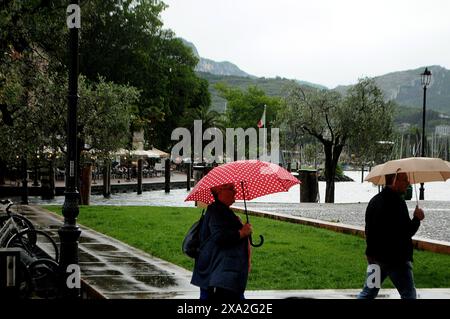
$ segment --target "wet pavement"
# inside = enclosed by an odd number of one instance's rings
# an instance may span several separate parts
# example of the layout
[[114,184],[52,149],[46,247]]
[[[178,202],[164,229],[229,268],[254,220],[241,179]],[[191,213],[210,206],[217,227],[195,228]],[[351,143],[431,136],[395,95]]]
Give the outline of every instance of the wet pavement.
[[[79,261],[82,279],[95,290],[106,298],[184,298],[188,295],[198,293],[198,289],[190,284],[191,272],[175,265],[147,254],[124,243],[80,225],[82,231],[79,242]],[[33,222],[38,228],[48,233],[59,244],[59,237],[57,231],[63,222],[62,217],[36,206],[22,206],[23,214]]]
[[[82,231],[79,244],[79,261],[83,281],[104,298],[117,299],[198,299],[199,295],[198,288],[190,284],[191,272],[180,267],[150,255],[115,239],[99,233],[87,227],[80,226]],[[341,290],[282,290],[246,291],[246,299],[281,299],[285,298],[300,299],[354,299],[359,291],[354,289],[345,289]],[[27,217],[39,228],[47,232],[58,242],[59,238],[57,231],[62,224],[62,217],[37,206],[22,206],[22,213]],[[448,289],[418,289],[418,297],[424,299],[450,299],[450,288]],[[379,298],[400,298],[396,290],[385,289],[380,292]]]

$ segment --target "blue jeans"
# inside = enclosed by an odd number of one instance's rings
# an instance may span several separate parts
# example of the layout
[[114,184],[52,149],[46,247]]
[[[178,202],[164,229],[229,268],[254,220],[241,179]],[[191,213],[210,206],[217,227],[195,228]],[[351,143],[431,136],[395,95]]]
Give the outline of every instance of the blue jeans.
[[[390,265],[379,263],[381,272],[380,281],[381,285],[388,275],[392,282],[397,289],[402,299],[416,299],[416,291],[414,283],[412,267],[412,263],[409,261],[403,264],[395,265]],[[380,288],[369,288],[367,285],[367,278],[372,274],[368,272],[367,275],[363,290],[359,294],[357,298],[360,299],[373,299],[377,297]]]

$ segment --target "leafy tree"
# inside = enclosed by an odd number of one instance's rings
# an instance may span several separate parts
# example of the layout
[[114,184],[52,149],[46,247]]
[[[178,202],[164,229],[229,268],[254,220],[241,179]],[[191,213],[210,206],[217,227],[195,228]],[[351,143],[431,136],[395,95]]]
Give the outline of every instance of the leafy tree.
[[393,118],[395,107],[395,103],[391,101],[385,102],[382,91],[378,88],[373,80],[366,78],[360,80],[357,84],[350,88],[344,102],[348,105],[348,109],[354,111],[357,116],[349,118],[348,124],[351,125],[356,134],[351,134],[348,143],[352,153],[358,160],[361,165],[373,162],[378,163],[386,161],[392,149],[393,125]]
[[135,116],[135,122],[136,128],[144,127],[147,141],[165,149],[170,143],[169,137],[172,130],[180,125],[185,109],[195,108],[210,102],[207,82],[197,77],[194,70],[198,60],[193,54],[191,49],[184,45],[180,39],[175,38],[172,31],[164,29],[159,14],[167,7],[162,1],[144,0],[136,1],[126,0],[119,3],[112,1],[94,0],[86,3],[82,8],[84,23],[81,33],[80,53],[81,51],[80,71],[93,81],[99,75],[104,76],[107,81],[123,84],[129,84],[141,90],[141,94]]
[[[217,83],[216,88],[219,92],[221,97],[227,100],[227,105],[225,113],[224,125],[228,128],[241,128],[245,130],[249,128],[253,128],[258,129],[257,124],[263,114],[265,105],[266,105],[265,128],[268,128],[267,133],[266,140],[270,141],[270,129],[275,122],[275,118],[281,104],[281,98],[267,96],[263,90],[255,86],[249,86],[246,91],[244,91],[238,88],[228,86],[224,83]],[[246,149],[246,153],[253,151],[257,153],[258,150],[253,150]],[[233,146],[237,147],[236,142]],[[259,149],[259,143],[257,147]]]
[[276,115],[281,104],[281,98],[267,96],[264,91],[255,86],[249,86],[246,91],[233,87],[231,87],[223,83],[218,83],[215,88],[220,92],[220,96],[227,100],[227,107],[225,113],[227,127],[233,128],[238,127],[245,129],[251,127],[256,128],[264,110],[264,105],[266,105],[266,126],[270,127],[275,120]]
[[383,101],[381,92],[371,79],[362,79],[348,94],[344,99],[340,94],[334,91],[321,90],[305,92],[298,86],[292,87],[286,99],[286,106],[280,113],[280,118],[287,122],[289,126],[293,126],[299,129],[304,133],[312,136],[323,144],[325,159],[325,169],[326,187],[325,202],[334,202],[334,181],[338,161],[344,146],[351,140],[359,139],[369,142],[389,135],[392,119],[392,113],[391,104]]
[[[198,61],[191,52],[180,40],[175,38],[172,31],[163,29],[160,13],[167,7],[162,1],[146,0],[105,1],[101,0],[80,0],[82,23],[80,31],[80,73],[85,75],[90,81],[96,81],[100,75],[108,82],[133,86],[141,91],[139,102],[136,106],[133,125],[144,127],[147,140],[163,148],[171,141],[166,138],[174,127],[178,126],[185,109],[204,105],[206,99],[210,99],[206,81],[199,79],[193,70]],[[5,52],[11,48],[20,53],[27,51],[44,52],[47,59],[48,68],[66,78],[68,32],[65,11],[68,1],[56,0],[38,0],[32,1],[6,0],[1,2],[0,11],[0,61],[1,63]],[[4,105],[0,105],[0,110],[6,120],[11,116]]]

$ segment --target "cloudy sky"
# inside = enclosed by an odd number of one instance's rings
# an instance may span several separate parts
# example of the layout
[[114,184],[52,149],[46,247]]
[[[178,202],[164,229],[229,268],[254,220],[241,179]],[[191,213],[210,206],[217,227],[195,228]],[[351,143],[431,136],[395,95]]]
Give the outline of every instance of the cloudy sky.
[[171,29],[179,36],[194,43],[201,56],[218,61],[230,61],[246,72],[261,77],[273,77],[278,76],[303,80],[324,85],[330,88],[355,83],[359,77],[380,75],[395,71],[407,70],[430,65],[440,65],[450,70],[450,1],[444,0],[269,0],[162,0],[170,6],[160,15],[166,27]]

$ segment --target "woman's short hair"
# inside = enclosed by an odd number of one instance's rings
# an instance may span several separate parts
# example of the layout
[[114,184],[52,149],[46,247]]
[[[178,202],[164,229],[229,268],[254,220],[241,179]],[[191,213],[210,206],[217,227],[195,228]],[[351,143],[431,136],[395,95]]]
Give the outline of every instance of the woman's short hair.
[[215,201],[219,200],[218,199],[218,196],[220,191],[225,188],[230,188],[230,187],[234,188],[234,184],[232,183],[228,184],[224,184],[217,186],[213,187],[210,189]]

